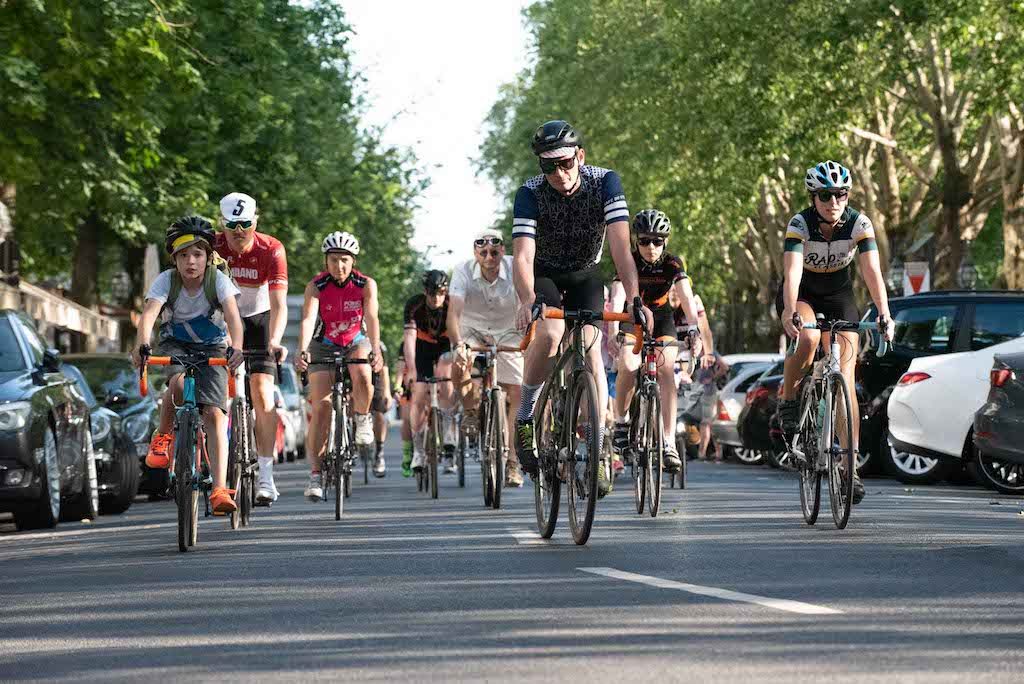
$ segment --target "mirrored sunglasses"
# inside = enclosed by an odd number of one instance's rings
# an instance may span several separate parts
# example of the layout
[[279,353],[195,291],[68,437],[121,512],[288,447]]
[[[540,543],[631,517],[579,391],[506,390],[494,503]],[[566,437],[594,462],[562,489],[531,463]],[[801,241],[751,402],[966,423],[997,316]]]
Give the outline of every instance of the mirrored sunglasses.
[[233,231],[249,230],[253,225],[253,220],[245,220],[243,221],[226,221],[224,225],[226,229]]
[[833,198],[841,201],[842,200],[847,198],[849,193],[845,190],[836,191],[820,190],[815,193],[820,202],[827,203]]

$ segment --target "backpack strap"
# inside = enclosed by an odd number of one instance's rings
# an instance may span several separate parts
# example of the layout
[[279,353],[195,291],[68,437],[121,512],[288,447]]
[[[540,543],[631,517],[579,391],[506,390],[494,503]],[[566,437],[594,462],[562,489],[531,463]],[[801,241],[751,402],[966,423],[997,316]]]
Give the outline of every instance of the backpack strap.
[[160,315],[162,316],[165,311],[169,310],[173,310],[174,306],[183,286],[183,282],[180,274],[175,267],[174,269],[170,269],[170,284],[168,296],[161,309]]
[[216,284],[218,269],[214,263],[207,266],[204,276],[203,289],[206,297],[211,306],[211,310],[216,310],[221,308],[217,293],[217,288]]

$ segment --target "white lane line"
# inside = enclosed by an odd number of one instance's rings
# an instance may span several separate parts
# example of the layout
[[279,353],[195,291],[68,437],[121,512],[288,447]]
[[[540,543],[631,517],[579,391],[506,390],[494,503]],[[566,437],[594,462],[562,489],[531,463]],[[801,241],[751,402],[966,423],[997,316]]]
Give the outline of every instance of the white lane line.
[[793,613],[812,615],[823,615],[842,614],[842,611],[816,605],[784,599],[776,599],[718,588],[691,584],[623,571],[606,567],[579,567],[578,570],[589,573],[634,582],[665,589],[673,589],[699,595],[712,597],[730,601],[749,603]]
[[518,530],[508,529],[508,531],[516,540],[519,545],[544,545],[548,544],[547,540],[543,539],[538,533],[526,530]]
[[99,533],[106,532],[125,532],[155,529],[169,527],[178,523],[162,523],[160,524],[155,524],[132,526],[103,526],[85,529],[68,530],[48,533],[15,534],[0,536],[0,541],[20,541],[38,539],[48,539]]

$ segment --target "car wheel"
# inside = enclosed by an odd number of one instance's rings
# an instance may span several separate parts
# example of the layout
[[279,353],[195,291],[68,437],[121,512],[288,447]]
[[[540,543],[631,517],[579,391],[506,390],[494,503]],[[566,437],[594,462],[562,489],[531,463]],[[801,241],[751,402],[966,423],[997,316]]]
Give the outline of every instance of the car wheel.
[[99,503],[97,473],[91,432],[87,426],[86,431],[83,458],[83,474],[81,490],[74,497],[64,508],[60,515],[64,521],[71,521],[87,519],[92,521],[99,516]]
[[106,515],[121,514],[128,510],[132,504],[139,488],[141,473],[134,449],[121,451],[116,468],[118,468],[118,494],[100,499],[100,513]]
[[906,484],[932,484],[945,479],[954,464],[950,460],[931,458],[898,450],[890,444],[884,432],[879,444],[883,463],[890,474],[898,480]]
[[743,447],[736,447],[731,449],[731,453],[736,461],[744,465],[757,466],[765,463],[765,456],[763,452],[756,450]]
[[859,450],[857,454],[857,470],[859,475],[863,476],[872,473],[875,469],[875,462],[878,459],[874,459],[872,452]]
[[45,430],[42,450],[43,460],[39,476],[43,484],[38,500],[14,512],[17,530],[55,528],[60,517],[61,500],[60,493],[60,476],[57,443],[52,428],[48,425]]
[[1024,494],[1024,464],[1000,460],[975,449],[976,455],[976,467],[975,471],[984,485],[1003,494],[1018,495]]

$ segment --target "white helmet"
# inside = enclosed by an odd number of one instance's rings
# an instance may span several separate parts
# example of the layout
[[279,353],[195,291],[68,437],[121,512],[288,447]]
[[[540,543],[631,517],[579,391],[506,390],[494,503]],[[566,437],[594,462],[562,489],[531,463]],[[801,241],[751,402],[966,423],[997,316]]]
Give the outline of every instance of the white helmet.
[[335,231],[325,237],[322,243],[322,252],[326,254],[333,251],[341,251],[349,253],[354,256],[358,256],[359,252],[359,242],[351,233]]
[[849,170],[837,162],[829,160],[820,163],[808,169],[805,178],[805,185],[808,191],[812,193],[824,189],[850,189],[852,184]]

